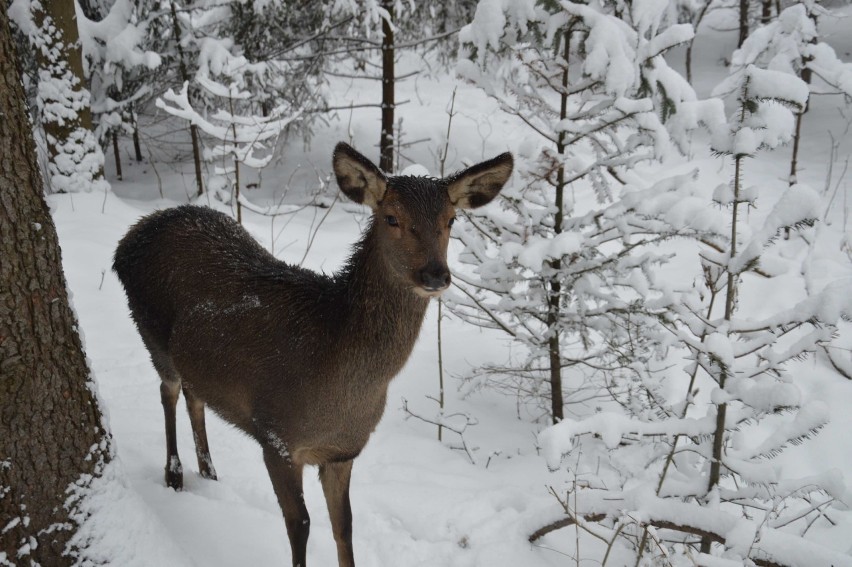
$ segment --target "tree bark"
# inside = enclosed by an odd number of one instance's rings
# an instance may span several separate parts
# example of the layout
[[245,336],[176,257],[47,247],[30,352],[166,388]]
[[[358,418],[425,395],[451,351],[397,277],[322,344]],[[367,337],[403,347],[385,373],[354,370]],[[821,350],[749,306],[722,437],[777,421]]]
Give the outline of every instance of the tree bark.
[[737,48],[741,47],[749,34],[749,0],[739,0],[739,31]]
[[[386,172],[393,172],[393,164],[394,127],[395,105],[394,33],[389,21],[383,19],[382,26],[383,33],[382,48],[382,101],[380,147],[380,158],[379,165],[380,169]],[[381,6],[389,13],[389,19],[393,19],[393,0],[382,0]]]
[[0,263],[0,496],[0,558],[16,564],[63,565],[72,563],[66,548],[78,520],[69,488],[75,483],[83,486],[100,472],[110,455],[110,438],[102,426],[99,404],[91,388],[91,379],[77,330],[77,322],[69,304],[55,227],[43,196],[43,186],[35,155],[35,147],[5,9],[0,11],[0,120]]
[[139,127],[137,118],[135,110],[133,112],[133,131],[132,136],[133,144],[134,148],[135,158],[137,162],[141,162],[143,159],[141,148],[139,132]]
[[118,180],[122,180],[123,178],[119,146],[118,141],[118,137],[117,132],[113,131],[111,136],[112,140],[113,151],[116,170],[116,176]]

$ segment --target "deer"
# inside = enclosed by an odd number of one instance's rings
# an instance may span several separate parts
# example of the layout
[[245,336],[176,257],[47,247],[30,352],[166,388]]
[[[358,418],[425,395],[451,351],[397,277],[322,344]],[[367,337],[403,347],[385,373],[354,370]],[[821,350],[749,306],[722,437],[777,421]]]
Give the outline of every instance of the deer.
[[183,472],[176,441],[176,405],[183,391],[194,439],[200,477],[217,480],[206,433],[205,406],[252,438],[262,447],[263,459],[284,518],[294,566],[305,567],[310,521],[302,489],[303,468],[316,465],[328,510],[340,567],[354,567],[350,489],[353,460],[362,452],[384,412],[389,382],[399,373],[414,348],[430,301],[452,284],[446,255],[456,209],[474,209],[492,202],[511,176],[514,158],[507,152],[442,179],[388,174],[342,141],[333,149],[332,166],[340,191],[349,199],[372,209],[370,220],[343,267],[330,276],[277,260],[236,221],[209,208],[187,205],[156,211],[133,224],[116,248],[113,267],[126,292],[129,310],[159,378],[166,437],[165,485],[182,491]]

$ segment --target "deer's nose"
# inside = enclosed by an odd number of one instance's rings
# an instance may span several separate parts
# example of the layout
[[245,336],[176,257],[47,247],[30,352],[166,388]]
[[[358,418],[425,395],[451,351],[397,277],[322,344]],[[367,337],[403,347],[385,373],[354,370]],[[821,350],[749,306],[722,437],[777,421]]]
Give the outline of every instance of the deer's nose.
[[419,275],[420,285],[427,291],[438,291],[446,289],[450,285],[451,277],[448,267],[444,264],[436,262],[430,262],[427,266],[420,270]]

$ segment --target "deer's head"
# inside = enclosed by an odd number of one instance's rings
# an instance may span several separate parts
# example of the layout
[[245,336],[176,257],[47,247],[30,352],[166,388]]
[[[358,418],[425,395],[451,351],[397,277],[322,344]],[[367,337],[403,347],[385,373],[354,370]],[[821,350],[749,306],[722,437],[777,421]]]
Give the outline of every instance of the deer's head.
[[511,154],[505,153],[442,179],[407,176],[387,176],[368,159],[343,142],[334,148],[333,167],[340,189],[353,201],[367,205],[373,210],[373,227],[378,233],[383,255],[392,271],[419,295],[429,297],[440,295],[450,284],[451,278],[446,259],[451,227],[454,221],[456,208],[473,209],[487,204],[497,195],[512,174],[513,160]]

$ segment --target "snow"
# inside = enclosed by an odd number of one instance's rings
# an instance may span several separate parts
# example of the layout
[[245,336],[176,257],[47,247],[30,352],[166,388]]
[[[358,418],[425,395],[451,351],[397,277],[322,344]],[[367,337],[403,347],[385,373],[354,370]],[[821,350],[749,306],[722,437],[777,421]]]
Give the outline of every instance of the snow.
[[505,260],[509,260],[517,256],[518,262],[522,265],[535,270],[540,270],[545,261],[562,258],[562,256],[575,254],[581,251],[583,242],[581,234],[572,232],[564,232],[553,238],[534,237],[522,247],[511,243],[504,244],[502,256]]
[[130,23],[133,18],[134,8],[132,0],[117,0],[111,7],[108,14],[102,20],[94,22],[85,17],[79,3],[75,3],[77,9],[76,14],[85,61],[87,65],[103,60],[105,71],[109,72],[111,65],[117,65],[129,67],[143,65],[151,69],[160,65],[162,59],[160,55],[151,51],[142,51],[139,47],[143,40],[146,32],[144,27]]
[[472,23],[465,26],[460,32],[459,39],[461,43],[472,43],[480,53],[484,53],[488,46],[494,49],[499,48],[499,40],[502,35],[506,21],[501,4],[501,0],[484,0],[477,4]]

